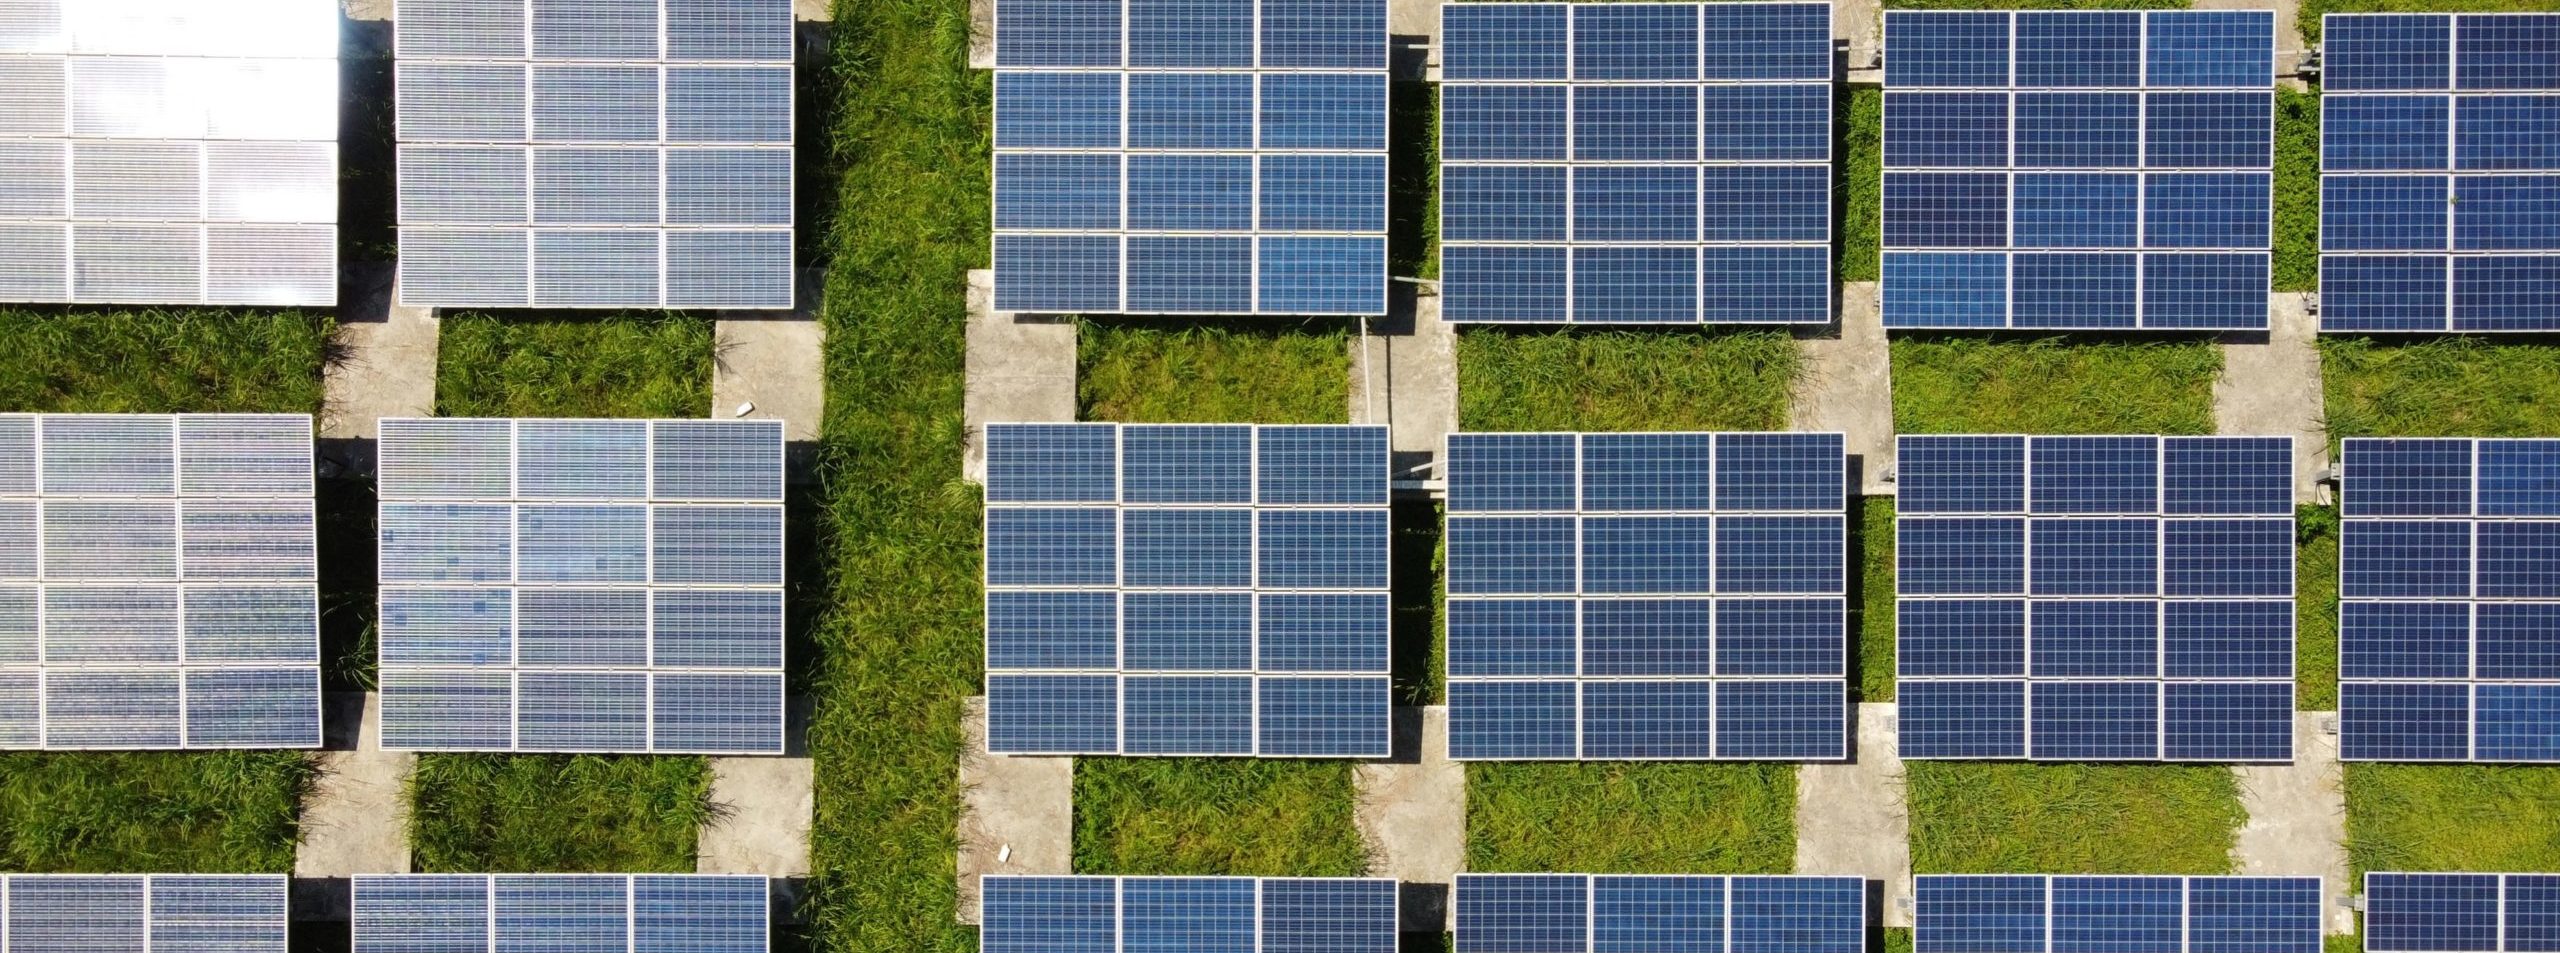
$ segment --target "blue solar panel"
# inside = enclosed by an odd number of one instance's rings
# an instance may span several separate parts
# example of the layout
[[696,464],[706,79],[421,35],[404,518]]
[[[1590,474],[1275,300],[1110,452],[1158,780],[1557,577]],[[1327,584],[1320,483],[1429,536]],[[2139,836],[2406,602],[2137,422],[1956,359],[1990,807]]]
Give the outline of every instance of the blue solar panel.
[[1907,436],[1900,439],[1897,472],[1897,648],[1903,757],[2243,761],[2289,761],[2292,737],[2293,475],[2290,440],[2270,437],[2019,436]]
[[1822,323],[1830,320],[1829,259],[1830,36],[1828,7],[1820,4],[1452,5],[1443,8],[1441,150],[1442,314],[1447,320],[1480,323]]
[[2376,953],[2418,952],[2453,953],[2540,949],[2532,943],[2517,944],[2507,935],[2516,925],[2516,914],[2525,911],[2507,909],[2506,900],[2514,893],[2526,893],[2545,886],[2548,877],[2486,873],[2398,873],[2373,872],[2365,875],[2364,894],[2366,917],[2365,948]]
[[1709,758],[1824,760],[1843,756],[1845,739],[1845,452],[1839,434],[1744,433],[1460,434],[1449,437],[1444,470],[1450,489],[1446,536],[1452,755],[1460,759]]
[[1002,311],[1179,314],[1381,314],[1385,311],[1386,29],[1383,0],[1004,0],[999,4],[995,101],[995,307]]
[[177,875],[8,874],[0,876],[0,948],[16,953],[63,951],[126,953],[153,949],[211,951],[215,953],[284,953],[287,948],[287,879],[279,875]]
[[1394,953],[1398,923],[1397,885],[1391,880],[1302,878],[1039,876],[990,875],[982,880],[980,946],[990,953]]
[[2265,11],[2074,11],[1892,11],[1887,15],[1882,188],[1882,313],[1887,328],[1991,328],[2228,330],[2265,328],[2272,225],[2273,17]]
[[1208,425],[994,424],[987,427],[986,618],[990,750],[1008,753],[1372,757],[1388,753],[1388,458],[1384,427]]
[[1455,885],[1454,949],[1462,953],[1638,953],[1645,950],[1708,953],[1784,950],[1808,953],[1854,953],[1863,948],[1867,919],[1865,881],[1856,878],[1800,876],[1686,876],[1544,874],[1460,874]]
[[1915,953],[2176,953],[2182,951],[2224,953],[2315,953],[2322,948],[2323,885],[2318,878],[2242,877],[1978,875],[1923,875],[1914,879]]
[[712,875],[631,875],[427,874],[357,876],[351,886],[352,937],[355,949],[400,951],[470,949],[577,951],[581,953],[668,953],[677,949],[705,953],[763,953],[769,946],[770,886],[765,877]]
[[2560,297],[2549,282],[2560,272],[2560,73],[2545,63],[2560,29],[2560,14],[2369,15],[2334,14],[2326,18],[2322,212],[2322,330],[2343,332],[2536,331],[2560,330]]

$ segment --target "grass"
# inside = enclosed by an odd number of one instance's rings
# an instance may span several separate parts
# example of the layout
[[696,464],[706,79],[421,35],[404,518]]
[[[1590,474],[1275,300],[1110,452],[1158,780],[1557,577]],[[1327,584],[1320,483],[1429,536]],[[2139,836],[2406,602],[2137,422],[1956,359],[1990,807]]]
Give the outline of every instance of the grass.
[[1834,180],[1836,279],[1842,282],[1877,281],[1880,275],[1880,234],[1881,142],[1884,96],[1880,86],[1835,86],[1834,147]]
[[1466,870],[1477,872],[1527,872],[1784,874],[1792,872],[1795,854],[1796,777],[1793,764],[1639,762],[1489,762],[1468,765]]
[[1347,420],[1350,364],[1348,330],[1339,322],[1290,323],[1248,319],[1227,323],[1087,319],[1080,327],[1078,347],[1080,419],[1119,422],[1341,423]]
[[19,872],[166,872],[287,873],[293,869],[298,803],[317,773],[313,761],[303,752],[109,752],[0,754],[0,870]]
[[1895,431],[1907,434],[2019,433],[2038,434],[2208,434],[2214,431],[2212,387],[2223,366],[2219,348],[2211,341],[2060,337],[2024,339],[1971,336],[1897,337],[1890,343]]
[[1895,561],[1895,500],[1890,497],[1867,497],[1859,500],[1851,541],[1852,551],[1862,559],[1861,581],[1849,600],[1850,622],[1857,637],[1858,653],[1851,676],[1858,702],[1891,702],[1895,697],[1896,672]]
[[711,774],[704,759],[591,756],[438,754],[421,756],[409,783],[409,834],[413,868],[420,872],[693,872],[698,825],[709,819]]
[[2227,765],[2061,764],[1914,761],[1906,764],[1913,870],[1918,873],[2224,874],[2231,871],[2230,849],[2246,816],[2239,803],[2238,781]]
[[1075,770],[1074,868],[1086,874],[1298,876],[1355,876],[1366,872],[1369,857],[1353,822],[1354,796],[1351,763],[1236,759],[1085,759],[1078,759]]
[[2560,771],[2535,766],[2353,764],[2346,765],[2347,837],[2351,866],[2356,875],[2375,870],[2415,870],[2531,871],[2560,870]]
[[443,318],[439,346],[437,410],[442,416],[662,417],[699,418],[709,412],[715,325],[708,319],[679,314],[661,315],[620,314],[593,318],[550,319],[464,314]]
[[2334,712],[2337,708],[2338,638],[2338,517],[2336,507],[2298,507],[2296,587],[2297,614],[2296,651],[2297,710]]
[[2273,245],[2271,288],[2276,291],[2309,292],[2317,289],[2318,259],[2320,127],[2320,92],[2316,87],[2306,91],[2277,88],[2275,107]]
[[265,412],[318,413],[322,404],[321,375],[335,321],[320,314],[196,309],[101,311],[48,308],[0,308],[0,409],[16,412]]
[[1760,330],[1563,330],[1539,332],[1488,328],[1462,330],[1458,342],[1460,429],[1501,431],[1776,430],[1786,427],[1792,386],[1801,362],[1795,341],[1783,332]]
[[2328,429],[2332,438],[2381,435],[2420,436],[2541,437],[2560,433],[2560,403],[2550,396],[2560,392],[2560,347],[2456,336],[2387,343],[2368,338],[2323,336],[2320,341]]

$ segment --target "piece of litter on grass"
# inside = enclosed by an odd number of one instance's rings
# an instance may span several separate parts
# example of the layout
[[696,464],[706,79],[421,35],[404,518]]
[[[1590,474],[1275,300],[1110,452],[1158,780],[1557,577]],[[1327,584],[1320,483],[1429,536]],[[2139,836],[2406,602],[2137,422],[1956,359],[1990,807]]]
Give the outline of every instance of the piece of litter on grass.
[[755,409],[755,405],[751,402],[743,402],[735,410],[735,417],[745,417]]
[[999,863],[1008,862],[1010,857],[1010,844],[1000,846],[998,858]]

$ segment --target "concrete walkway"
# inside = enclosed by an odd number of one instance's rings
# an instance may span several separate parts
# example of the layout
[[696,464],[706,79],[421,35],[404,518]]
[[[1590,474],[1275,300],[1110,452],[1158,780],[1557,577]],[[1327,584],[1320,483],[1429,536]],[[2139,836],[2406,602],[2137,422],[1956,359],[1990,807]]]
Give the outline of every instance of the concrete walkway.
[[300,833],[293,874],[298,885],[310,880],[312,888],[297,887],[296,918],[312,920],[344,920],[345,892],[327,883],[358,875],[408,873],[411,855],[405,834],[409,806],[406,787],[417,763],[415,753],[383,751],[380,744],[380,712],[377,694],[332,691],[323,698],[324,750],[318,754],[318,773],[301,804]]
[[2332,731],[2338,716],[2332,712],[2296,712],[2294,760],[2291,764],[2234,765],[2248,819],[2238,832],[2232,852],[2236,874],[2260,876],[2322,877],[2330,900],[2325,925],[2331,935],[2356,933],[2354,913],[2334,901],[2353,892],[2345,840],[2343,781],[2337,736]]
[[1909,927],[1912,923],[1908,902],[1911,867],[1903,765],[1898,755],[1897,708],[1889,702],[1856,705],[1855,740],[1848,763],[1805,763],[1797,767],[1797,848],[1794,873],[1802,875],[1854,876],[1881,882],[1882,897],[1877,914],[1886,927]]
[[1455,875],[1464,871],[1466,791],[1463,765],[1447,758],[1448,714],[1444,705],[1424,708],[1394,708],[1393,756],[1388,761],[1356,763],[1353,777],[1356,794],[1355,821],[1372,856],[1370,875],[1396,879],[1402,886],[1402,931],[1438,933],[1453,929],[1453,911],[1449,899]]
[[2225,367],[2214,388],[2216,432],[2227,435],[2291,435],[2295,441],[2295,494],[2298,504],[2325,503],[2326,488],[2319,478],[2329,467],[2321,366],[2317,344],[2318,320],[2310,311],[2311,295],[2281,292],[2270,299],[2270,331],[2264,336],[2229,336],[2223,345]]
[[1077,327],[1069,318],[1028,318],[992,310],[992,272],[982,269],[969,272],[967,295],[969,314],[966,332],[964,415],[968,436],[963,462],[965,480],[983,483],[985,472],[983,426],[990,422],[1066,422],[1076,418]]
[[1857,85],[1881,85],[1882,0],[1834,0],[1831,6],[1833,40],[1841,56],[1840,82]]
[[439,326],[430,309],[394,305],[394,267],[385,263],[347,265],[342,278],[339,323],[332,339],[332,353],[324,368],[324,404],[316,433],[321,440],[343,445],[337,457],[358,476],[369,475],[378,418],[431,416],[434,410]]
[[958,900],[955,914],[962,924],[979,922],[979,877],[988,874],[1061,875],[1071,873],[1073,758],[996,755],[986,751],[986,703],[983,697],[968,698],[964,722],[966,745],[957,767],[964,800],[958,826]]
[[1350,343],[1349,422],[1388,425],[1394,480],[1423,479],[1440,475],[1427,468],[1436,461],[1447,434],[1457,428],[1456,331],[1441,319],[1438,296],[1420,295],[1411,309],[1368,322],[1367,333]]
[[808,757],[728,757],[708,759],[714,778],[710,796],[716,816],[699,828],[697,836],[697,872],[707,874],[742,874],[784,878],[806,877],[810,874],[809,838],[814,816],[814,763]]
[[1881,322],[1876,282],[1843,284],[1835,336],[1809,336],[1798,339],[1805,365],[1796,383],[1790,429],[1798,431],[1837,431],[1845,434],[1845,447],[1860,475],[1860,493],[1867,495],[1891,494],[1894,486],[1887,478],[1894,464],[1895,444],[1892,420],[1889,341]]
[[824,329],[818,318],[823,306],[823,271],[810,268],[799,273],[795,311],[723,311],[716,316],[710,418],[782,420],[785,440],[793,459],[788,471],[797,482],[815,479],[811,463],[824,418]]

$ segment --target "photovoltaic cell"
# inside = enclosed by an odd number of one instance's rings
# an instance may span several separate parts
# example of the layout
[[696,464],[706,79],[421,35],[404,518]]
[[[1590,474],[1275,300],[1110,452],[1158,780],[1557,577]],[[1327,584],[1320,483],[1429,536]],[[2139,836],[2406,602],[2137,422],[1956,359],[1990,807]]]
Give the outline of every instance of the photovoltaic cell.
[[412,306],[524,308],[682,308],[787,309],[793,306],[793,23],[789,0],[654,0],[571,4],[537,0],[398,0],[397,100],[401,301]]
[[377,480],[384,746],[396,750],[442,750],[780,753],[782,738],[783,535],[781,426],[769,421],[385,418]]
[[1443,8],[1442,233],[1444,316],[1453,321],[1496,323],[1824,323],[1830,321],[1829,224],[1830,31],[1828,6],[1808,3],[1609,4],[1605,6],[1453,4]]
[[1372,757],[1387,755],[1388,536],[1386,435],[1383,428],[1347,426],[996,424],[987,428],[987,644],[990,750],[1016,753]]
[[1999,328],[2228,330],[2265,328],[2272,225],[2273,18],[2265,11],[1893,11],[1887,16],[1881,234],[1883,314],[1887,328]]
[[765,953],[769,943],[770,887],[765,877],[718,875],[419,874],[352,877],[351,896],[352,937],[355,950],[412,953],[434,950],[558,950],[582,953]]
[[280,875],[131,875],[0,874],[0,950],[28,953],[57,950],[99,951],[199,950],[211,953],[283,953],[287,948],[287,879]]
[[2325,18],[2322,154],[2322,330],[2333,332],[2545,332],[2560,328],[2560,299],[2548,278],[2560,274],[2560,202],[2554,201],[2560,168],[2560,71],[2548,68],[2560,14],[2332,14]]
[[1547,874],[1459,874],[1455,887],[1454,949],[1462,953],[1601,953],[1648,950],[1709,951],[1799,950],[1808,953],[1853,953],[1863,947],[1867,919],[1866,882],[1858,878],[1803,876],[1686,876]]
[[2343,443],[2341,497],[2340,622],[2341,756],[2350,760],[2524,762],[2560,762],[2560,658],[2547,635],[2560,617],[2560,549],[2554,546],[2560,512],[2560,441],[2450,438],[2353,438]]
[[1904,758],[1949,759],[2287,761],[2292,753],[2293,465],[2288,437],[2022,436],[1901,437],[1897,470],[1897,659]]
[[2218,876],[1923,875],[1914,879],[1914,953],[2043,953],[2048,950],[2115,951],[2122,953],[2315,953],[2323,947],[2324,884],[2317,878]]
[[1837,433],[1469,433],[1451,435],[1446,454],[1451,757],[1462,759],[1692,759],[1827,760],[1845,757],[1845,455]]
[[1189,951],[1227,953],[1392,953],[1396,949],[1399,907],[1396,882],[1380,879],[1201,877],[1012,876],[986,876],[981,897],[980,946],[991,953],[1113,953],[1120,950]]
[[2364,879],[2365,949],[2379,953],[2529,953],[2551,949],[2560,936],[2560,875],[2538,874],[2370,872]]

